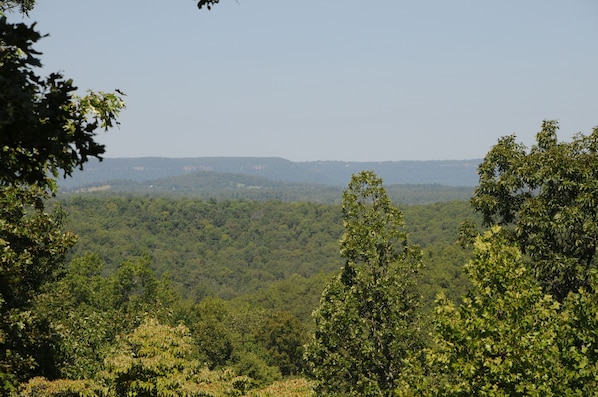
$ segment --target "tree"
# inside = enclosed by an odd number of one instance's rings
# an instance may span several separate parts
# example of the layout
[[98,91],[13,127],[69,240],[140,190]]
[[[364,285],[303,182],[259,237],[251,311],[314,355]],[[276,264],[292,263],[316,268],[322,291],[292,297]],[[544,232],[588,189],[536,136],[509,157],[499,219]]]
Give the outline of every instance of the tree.
[[474,286],[458,307],[443,297],[439,298],[435,320],[434,350],[430,356],[438,376],[436,387],[428,388],[423,394],[433,396],[535,396],[594,395],[597,386],[598,368],[596,364],[596,308],[595,279],[592,283],[593,288],[580,294],[570,294],[562,305],[550,295],[545,294],[525,263],[521,251],[496,226],[475,240],[473,260],[464,267]]
[[284,376],[300,374],[303,366],[304,345],[306,341],[306,333],[304,325],[291,313],[287,312],[275,312],[268,315],[261,326],[260,334],[257,337],[258,341],[263,344],[267,352],[267,363],[272,366],[277,366]]
[[197,305],[195,309],[200,320],[193,325],[192,329],[200,355],[210,369],[220,368],[226,365],[230,359],[235,347],[231,330],[226,325],[226,320],[230,315],[225,302],[218,298],[205,298]]
[[123,336],[121,340],[122,346],[106,359],[106,378],[117,396],[133,395],[142,396],[198,396],[205,395],[206,387],[193,380],[195,374],[201,367],[198,363],[189,358],[192,352],[192,340],[189,334],[189,330],[184,326],[172,327],[162,325],[154,319],[149,318],[132,332]]
[[213,5],[219,3],[219,0],[200,0],[197,5],[200,10],[205,6],[210,10]]
[[104,261],[97,255],[89,254],[71,261],[63,277],[59,280],[49,284],[42,291],[33,309],[41,317],[46,318],[57,340],[58,351],[53,354],[60,365],[59,377],[74,379],[92,378],[100,369],[107,353],[116,340],[118,334],[130,332],[139,325],[144,316],[150,315],[167,324],[169,320],[176,324],[174,309],[179,300],[171,299],[172,287],[164,280],[158,281],[149,269],[147,260],[123,263],[115,272],[108,276],[101,275],[106,271]]
[[524,145],[515,143],[515,136],[503,137],[488,153],[479,168],[480,182],[472,199],[473,209],[482,214],[485,225],[504,225],[503,232],[507,233],[528,258],[534,274],[545,290],[561,302],[569,292],[575,292],[581,287],[589,287],[591,269],[596,267],[596,253],[598,239],[598,126],[587,136],[578,133],[570,143],[558,142],[556,134],[559,124],[555,121],[544,121],[541,130],[536,137],[536,144],[528,151]]
[[365,171],[353,176],[343,196],[342,204],[344,233],[340,241],[340,253],[346,260],[340,275],[332,280],[323,292],[319,307],[314,313],[316,324],[315,340],[308,346],[306,355],[309,365],[309,375],[315,379],[317,395],[332,396],[368,396],[393,395],[395,388],[405,382],[413,359],[422,347],[418,329],[417,312],[419,297],[415,289],[415,277],[421,266],[419,248],[408,244],[402,214],[390,201],[380,179],[372,171]]
[[42,65],[33,46],[42,36],[30,25],[8,23],[2,12],[17,6],[25,13],[34,3],[30,1],[10,1],[0,3],[0,328],[0,390],[6,392],[15,388],[16,383],[35,375],[54,376],[57,372],[53,353],[53,337],[46,322],[33,310],[35,297],[43,287],[61,276],[65,253],[75,243],[75,235],[62,231],[62,211],[46,212],[44,203],[56,189],[55,179],[61,171],[69,176],[75,167],[81,167],[91,156],[100,158],[105,148],[93,140],[96,128],[110,128],[116,124],[116,117],[124,105],[120,95],[90,92],[82,98],[73,94],[75,87],[56,72],[43,79],[33,71]]
[[4,0],[0,2],[0,15],[6,11],[11,11],[14,9],[18,9],[19,12],[26,14],[33,9],[36,0]]
[[13,389],[16,383],[34,375],[52,376],[56,374],[56,369],[52,354],[54,342],[48,324],[32,310],[36,296],[44,285],[56,279],[60,274],[62,262],[67,251],[76,242],[73,233],[61,231],[63,216],[62,212],[46,213],[39,198],[43,195],[40,188],[25,189],[5,186],[0,188],[0,390]]
[[435,326],[436,330],[435,343],[437,350],[433,357],[445,381],[435,394],[442,396],[467,396],[478,395],[501,396],[547,395],[556,387],[549,374],[556,369],[557,357],[555,327],[556,314],[559,304],[548,295],[544,294],[523,263],[521,253],[517,247],[510,243],[499,233],[500,228],[496,227],[475,241],[475,258],[465,268],[473,287],[459,308],[441,296],[436,311]]
[[241,396],[252,381],[247,377],[237,376],[232,371],[211,371],[201,366],[199,362],[192,358],[193,345],[188,328],[183,325],[174,327],[165,325],[150,317],[132,331],[121,335],[112,352],[104,361],[104,369],[98,373],[94,379],[70,380],[64,379],[49,381],[42,378],[34,378],[21,387],[20,396],[112,396],[168,397],[183,396],[187,397],[200,396]]
[[33,27],[22,23],[16,24],[8,23],[6,17],[0,17],[0,91],[0,186],[27,184],[55,190],[54,178],[58,177],[61,170],[66,177],[77,167],[81,168],[90,156],[100,158],[106,148],[93,140],[97,128],[108,129],[118,124],[116,118],[125,104],[117,93],[90,92],[82,97],[76,95],[72,80],[64,79],[60,73],[53,73],[44,79],[35,73],[35,68],[41,67],[39,54],[32,46],[43,37]]

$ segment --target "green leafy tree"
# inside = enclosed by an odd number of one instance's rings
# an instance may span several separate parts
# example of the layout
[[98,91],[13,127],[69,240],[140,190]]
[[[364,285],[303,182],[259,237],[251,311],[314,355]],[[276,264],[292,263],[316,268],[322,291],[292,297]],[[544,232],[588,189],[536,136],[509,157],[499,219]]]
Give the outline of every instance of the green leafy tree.
[[465,268],[474,286],[459,308],[444,298],[440,298],[436,313],[436,345],[438,349],[434,357],[438,370],[444,377],[445,383],[436,394],[443,396],[507,396],[550,395],[555,386],[551,373],[558,367],[555,325],[559,304],[548,295],[544,294],[523,263],[521,252],[514,244],[509,244],[497,227],[475,241],[475,258]]
[[561,302],[571,292],[575,292],[581,287],[589,287],[591,269],[596,268],[596,253],[598,239],[598,126],[587,136],[578,133],[569,143],[557,141],[558,122],[544,120],[541,131],[536,135],[536,144],[529,150],[523,145],[515,142],[515,136],[503,137],[488,153],[479,168],[480,182],[472,199],[473,206],[483,217],[484,224],[488,225],[505,225],[504,232],[509,234],[529,260],[535,276],[545,290]]
[[75,238],[72,233],[62,231],[62,211],[46,212],[45,202],[56,189],[55,178],[62,172],[67,176],[77,167],[81,167],[91,156],[100,157],[105,149],[93,140],[96,128],[110,128],[116,124],[116,117],[124,105],[118,94],[90,93],[82,97],[75,95],[72,82],[55,73],[43,79],[34,72],[42,65],[33,46],[42,36],[31,25],[9,23],[1,12],[18,6],[23,13],[32,8],[34,2],[26,1],[0,2],[0,329],[0,387],[4,390],[14,389],[16,383],[36,374],[51,376],[56,372],[53,354],[53,342],[48,325],[33,309],[34,298],[46,284],[60,277],[65,253],[74,244]]
[[391,203],[382,184],[382,180],[369,170],[353,175],[342,201],[344,233],[340,241],[340,251],[346,262],[340,274],[329,283],[322,296],[319,307],[314,313],[316,324],[315,340],[308,346],[306,355],[309,365],[309,372],[315,381],[317,395],[332,396],[368,396],[393,395],[395,388],[407,382],[408,375],[422,346],[419,334],[417,312],[419,296],[415,289],[415,277],[421,266],[419,248],[408,244],[401,211]]
[[205,298],[195,308],[199,319],[192,327],[192,332],[197,344],[200,356],[207,364],[210,369],[220,368],[226,365],[229,361],[235,347],[231,330],[227,327],[226,322],[230,315],[226,302],[218,298]]
[[598,389],[598,340],[598,289],[598,272],[592,271],[589,289],[583,288],[577,294],[569,294],[564,303],[560,318],[562,323],[560,332],[557,340],[561,354],[561,364],[563,369],[560,375],[561,382],[566,384],[569,390],[573,390],[579,395],[589,396],[595,394]]
[[33,310],[36,296],[44,285],[59,277],[63,260],[67,250],[75,243],[75,236],[71,233],[62,231],[63,214],[59,211],[52,213],[46,213],[40,200],[44,195],[40,188],[32,187],[28,189],[5,186],[0,188],[0,390],[14,389],[16,383],[34,375],[54,376],[57,370],[53,355],[55,342],[47,322]]
[[596,364],[596,304],[595,281],[592,282],[593,288],[580,294],[570,294],[563,305],[544,292],[530,271],[519,248],[505,237],[498,226],[475,239],[474,258],[465,268],[473,286],[459,307],[441,296],[436,310],[435,327],[435,350],[430,354],[437,377],[424,391],[423,395],[448,396],[583,396],[594,395],[597,385],[598,368]]
[[189,358],[192,351],[192,341],[187,328],[183,326],[173,327],[162,325],[156,320],[150,318],[132,332],[123,336],[121,340],[121,345],[114,354],[105,360],[107,382],[118,396],[132,395],[141,396],[203,396],[206,388],[193,380],[195,373],[199,371],[200,367],[199,363]]
[[60,365],[60,377],[75,379],[91,379],[100,370],[104,359],[116,341],[117,335],[130,332],[141,323],[144,317],[150,315],[166,324],[178,324],[184,317],[177,314],[180,301],[166,280],[157,280],[148,268],[148,261],[143,259],[135,262],[125,262],[112,275],[104,276],[105,264],[98,255],[89,254],[72,260],[64,276],[59,280],[46,286],[33,309],[45,317],[57,339],[58,352],[54,353]]
[[287,312],[275,312],[270,314],[265,318],[257,336],[257,340],[262,344],[267,351],[266,359],[269,365],[279,367],[283,376],[296,375],[302,372],[303,366],[304,345],[307,341],[307,334],[305,330],[305,326],[291,313]]
[[35,2],[34,0],[4,0],[0,2],[0,16],[3,12],[10,11],[17,9],[20,13],[26,14],[33,9]]
[[201,9],[205,6],[206,7],[207,7],[210,11],[214,4],[220,3],[219,2],[219,0],[200,0],[197,4],[198,8]]
[[98,128],[109,129],[117,124],[116,117],[125,104],[118,94],[89,92],[83,97],[74,94],[75,89],[72,80],[65,79],[60,73],[53,73],[44,78],[37,75],[34,70],[42,66],[38,53],[32,46],[43,37],[33,27],[22,23],[16,24],[8,23],[6,17],[0,17],[0,100],[0,185],[34,185],[56,189],[54,180],[61,170],[66,177],[77,167],[82,167],[89,157],[101,158],[104,147],[93,139]]
[[211,371],[201,366],[199,362],[192,358],[193,345],[188,328],[183,325],[174,327],[162,324],[150,317],[132,331],[122,334],[112,348],[112,352],[104,361],[103,369],[92,379],[74,380],[62,379],[50,381],[40,377],[32,379],[21,387],[20,395],[41,397],[88,396],[108,396],[171,397],[186,396],[223,397],[243,395],[251,383],[249,378],[235,375],[232,371]]

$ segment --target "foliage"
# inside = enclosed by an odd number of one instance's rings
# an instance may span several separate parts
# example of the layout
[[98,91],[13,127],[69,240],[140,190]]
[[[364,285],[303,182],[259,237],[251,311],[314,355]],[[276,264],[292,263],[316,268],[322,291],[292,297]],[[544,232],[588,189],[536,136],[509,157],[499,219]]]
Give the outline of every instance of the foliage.
[[192,344],[188,329],[182,325],[175,327],[163,325],[153,318],[146,318],[144,322],[132,332],[121,335],[111,354],[105,359],[104,368],[95,379],[77,380],[61,380],[49,381],[42,378],[34,378],[24,385],[20,395],[31,396],[162,396],[204,396],[221,397],[242,395],[251,381],[247,377],[237,376],[232,371],[210,371],[204,368],[196,361],[191,358]]
[[281,371],[287,374],[300,372],[302,365],[302,346],[307,341],[303,324],[292,314],[269,311],[245,305],[241,307],[215,298],[206,298],[196,306],[183,301],[166,280],[157,280],[149,270],[147,260],[123,263],[114,274],[104,275],[104,263],[98,255],[90,254],[73,260],[63,278],[54,283],[39,296],[35,309],[47,319],[58,348],[54,355],[60,366],[59,376],[69,379],[95,379],[103,366],[103,362],[117,344],[117,335],[131,333],[147,316],[159,319],[161,323],[172,326],[183,322],[190,325],[193,341],[193,356],[209,366],[210,370],[221,370],[234,367],[236,373],[247,376],[246,387],[265,385],[281,377]]
[[92,378],[101,368],[105,357],[115,343],[118,334],[130,332],[139,325],[145,316],[149,315],[171,324],[185,316],[175,314],[179,301],[166,280],[157,280],[148,268],[148,261],[125,262],[110,276],[103,276],[104,264],[99,255],[89,255],[72,260],[64,277],[48,286],[36,302],[35,310],[48,319],[60,350],[54,354],[60,361],[60,376],[72,379]]
[[267,351],[266,360],[269,365],[277,366],[283,375],[297,375],[302,372],[303,366],[304,345],[306,342],[306,333],[305,326],[292,313],[286,312],[274,312],[267,316],[261,326],[262,330],[257,336],[258,342],[261,342]]
[[268,384],[284,375],[295,375],[300,373],[303,367],[303,346],[307,340],[307,333],[304,325],[292,313],[265,310],[255,306],[241,305],[216,298],[205,298],[195,308],[197,320],[191,327],[200,358],[212,369],[234,367],[236,374],[249,376],[255,385]]
[[227,303],[217,298],[205,298],[194,309],[197,313],[198,320],[191,327],[192,331],[201,359],[212,369],[224,367],[229,361],[235,348],[233,334],[227,324],[230,318],[230,315]]
[[95,129],[100,128],[107,129],[117,124],[116,118],[124,104],[119,94],[89,92],[83,97],[72,94],[76,90],[71,80],[66,80],[60,73],[52,73],[46,79],[36,75],[34,69],[42,66],[37,52],[32,47],[42,36],[31,25],[8,23],[6,17],[0,17],[0,43],[2,47],[0,54],[0,149],[0,185],[18,185],[22,183],[55,189],[54,180],[49,176],[58,177],[60,170],[66,176],[71,174],[76,167],[81,167],[91,157],[101,157],[105,147],[94,141]]
[[35,375],[55,376],[57,370],[54,351],[54,342],[49,325],[42,314],[35,311],[33,299],[45,285],[60,277],[66,251],[75,243],[74,234],[62,231],[62,212],[46,213],[43,204],[56,188],[55,179],[61,170],[67,176],[77,167],[81,167],[91,157],[100,157],[104,149],[93,140],[96,128],[109,128],[116,124],[116,117],[124,105],[119,95],[90,92],[84,97],[75,96],[72,82],[56,72],[43,79],[34,72],[42,65],[33,46],[42,36],[32,27],[22,23],[12,24],[2,15],[4,11],[17,7],[25,14],[33,5],[33,1],[10,1],[0,3],[0,277],[0,386],[1,390],[13,389],[16,382]]
[[[297,358],[297,347],[306,343],[304,331],[313,327],[306,314],[314,309],[328,278],[327,274],[339,266],[337,244],[342,231],[337,206],[303,203],[226,201],[129,197],[90,197],[78,196],[61,203],[70,214],[71,226],[80,236],[78,253],[89,251],[102,253],[73,260],[64,279],[40,300],[53,308],[41,309],[54,319],[53,326],[62,339],[62,377],[88,378],[97,371],[117,333],[129,332],[147,312],[165,324],[176,325],[181,320],[190,328],[201,362],[205,362],[213,371],[234,366],[238,372],[255,376],[252,386],[271,381],[273,372],[291,373],[303,365]],[[454,244],[460,219],[469,215],[467,201],[404,207],[405,216],[413,227],[412,239],[424,245],[423,254],[433,266],[423,269],[429,296],[434,296],[439,285],[452,296],[460,296],[467,286],[460,276],[460,265],[465,255]],[[158,271],[168,269],[174,280],[184,280],[187,291],[196,289],[196,297],[209,295],[198,288],[226,286],[224,298],[233,290],[238,294],[232,301],[204,297],[193,310],[158,280],[146,284],[161,295],[157,300],[146,300],[142,281],[148,269],[130,270],[141,263]],[[290,312],[301,321],[301,328],[291,315],[286,326],[282,311]],[[191,268],[200,284],[192,284],[193,278],[181,272]],[[131,295],[117,293],[119,286],[130,286]],[[283,343],[268,342],[277,338]]]
[[592,270],[590,288],[583,288],[577,293],[570,293],[564,302],[560,318],[562,323],[558,339],[559,350],[561,355],[560,359],[562,368],[558,376],[565,385],[564,390],[573,390],[582,395],[593,395],[598,389],[598,343],[598,292],[598,273]]
[[47,324],[40,315],[33,310],[35,297],[47,283],[51,282],[60,275],[62,262],[68,249],[75,243],[75,237],[72,233],[61,231],[63,213],[57,209],[54,213],[44,212],[43,201],[47,196],[46,192],[37,187],[25,188],[9,186],[0,186],[0,381],[0,389],[13,387],[15,383],[33,375],[52,375],[56,370],[52,354],[54,343]]
[[79,196],[61,203],[69,213],[70,227],[81,236],[74,253],[99,252],[106,261],[109,270],[131,258],[148,256],[153,270],[159,275],[168,271],[173,281],[182,287],[188,296],[198,301],[207,296],[217,296],[228,299],[265,288],[273,282],[295,274],[305,277],[338,268],[341,262],[336,246],[341,231],[339,208],[320,204],[265,202],[148,198],[138,196],[93,198]]
[[547,378],[555,362],[550,357],[555,347],[554,314],[559,304],[543,294],[541,288],[536,284],[523,264],[519,250],[505,241],[496,229],[477,240],[475,246],[475,258],[466,268],[473,285],[473,289],[460,307],[456,307],[446,299],[440,298],[436,319],[438,354],[435,359],[440,366],[440,371],[447,379],[447,384],[439,395],[511,395],[528,395],[533,392],[543,395],[552,389]]
[[2,0],[0,3],[0,16],[3,12],[10,11],[16,9],[23,14],[27,14],[28,12],[32,10],[35,4],[35,0]]
[[457,244],[458,234],[462,220],[468,218],[477,219],[467,201],[454,201],[451,202],[402,207],[406,222],[409,226],[409,236],[411,241],[422,247],[422,260],[425,266],[422,270],[419,285],[424,299],[422,303],[428,308],[432,309],[436,295],[442,293],[456,301],[465,294],[470,286],[468,279],[462,270],[464,264],[471,256],[471,250],[462,248]]
[[118,396],[130,395],[149,396],[199,396],[204,395],[201,385],[193,381],[193,377],[200,367],[199,363],[188,358],[192,350],[192,341],[187,328],[181,325],[175,328],[159,324],[156,320],[150,318],[129,334],[124,335],[121,339],[121,346],[105,361],[107,382]]
[[545,293],[527,268],[520,250],[503,235],[497,226],[475,241],[475,258],[465,267],[474,287],[458,308],[445,298],[440,298],[436,314],[435,350],[430,354],[437,373],[436,387],[427,389],[425,395],[450,396],[521,396],[540,395],[544,396],[589,395],[597,389],[598,370],[595,347],[596,337],[596,294],[584,291],[581,295],[571,293],[563,305]]
[[[315,397],[311,383],[303,378],[291,378],[275,382],[260,389],[252,389],[241,392],[245,378],[236,376],[231,371],[207,371],[203,369],[199,374],[205,388],[203,396],[208,397],[228,397],[233,396],[254,397]],[[41,378],[34,378],[21,390],[20,395],[24,397],[87,397],[110,396],[108,388],[100,385],[96,382],[89,380],[63,380],[51,381]]]
[[[302,203],[200,200],[189,198],[163,198],[136,196],[115,196],[97,197],[79,195],[61,199],[60,203],[69,214],[68,225],[80,238],[74,249],[75,256],[93,252],[99,253],[106,263],[106,272],[113,272],[119,264],[136,257],[150,257],[150,268],[158,275],[168,272],[173,283],[188,297],[198,300],[208,296],[216,296],[276,310],[291,312],[305,323],[310,323],[310,314],[317,305],[323,289],[331,274],[343,265],[338,250],[338,241],[342,233],[342,214],[337,205]],[[454,245],[460,221],[473,213],[466,201],[401,207],[410,227],[412,241],[421,245],[427,265],[422,271],[422,282],[426,289],[425,302],[431,306],[440,289],[455,298],[465,294],[468,285],[461,269],[469,253]]]
[[597,267],[595,257],[598,241],[598,127],[588,136],[577,134],[570,143],[558,142],[556,134],[559,124],[555,121],[543,121],[542,130],[536,135],[536,143],[529,151],[521,144],[516,144],[514,135],[501,138],[486,156],[479,168],[480,184],[476,189],[472,201],[475,210],[481,213],[485,224],[514,225],[504,229],[519,245],[522,252],[529,257],[535,276],[546,291],[561,301],[571,292],[575,292],[581,287],[589,287],[590,269]]
[[200,0],[197,5],[199,9],[201,9],[205,6],[210,10],[213,5],[219,3],[219,0]]
[[280,370],[276,367],[268,365],[265,360],[256,353],[249,351],[242,354],[236,357],[234,365],[231,366],[235,372],[241,375],[248,377],[249,381],[249,385],[251,388],[270,384],[274,381],[281,379],[281,375]]
[[396,386],[405,378],[403,371],[414,354],[421,346],[418,330],[416,310],[419,296],[414,289],[415,276],[420,266],[420,253],[418,248],[407,244],[407,234],[403,230],[403,214],[392,205],[379,178],[372,171],[365,171],[353,176],[343,196],[344,233],[340,241],[340,251],[346,262],[341,274],[329,283],[322,296],[320,306],[314,313],[316,324],[315,340],[308,346],[306,354],[309,365],[309,372],[316,382],[317,395],[369,396],[392,395]]
[[19,395],[23,397],[90,397],[107,396],[109,392],[107,388],[90,379],[78,380],[63,379],[51,381],[41,377],[36,377],[29,380],[20,390]]
[[0,244],[2,248],[0,280],[4,310],[9,310],[14,308],[25,307],[30,304],[32,299],[42,286],[56,276],[60,261],[75,241],[73,233],[60,231],[65,214],[58,209],[52,214],[44,212],[42,200],[46,197],[46,193],[36,188],[1,187],[0,192]]
[[264,388],[256,390],[250,390],[247,394],[248,397],[315,397],[311,383],[303,378],[290,378],[280,381],[278,381]]

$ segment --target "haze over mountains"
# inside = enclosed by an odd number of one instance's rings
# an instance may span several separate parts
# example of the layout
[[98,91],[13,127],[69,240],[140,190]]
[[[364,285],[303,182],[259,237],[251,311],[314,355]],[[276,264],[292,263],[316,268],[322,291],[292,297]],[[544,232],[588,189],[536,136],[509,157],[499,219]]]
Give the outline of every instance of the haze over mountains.
[[323,161],[295,162],[280,158],[246,157],[160,158],[155,156],[143,158],[107,158],[102,161],[92,160],[85,167],[83,172],[78,171],[70,178],[59,181],[62,189],[71,190],[116,181],[144,182],[172,177],[178,177],[199,172],[208,173],[233,174],[258,177],[280,182],[325,185],[339,187],[345,187],[353,173],[363,170],[373,170],[384,180],[385,185],[404,184],[416,185],[433,184],[449,186],[476,186],[478,181],[477,167],[481,160],[409,161],[363,162]]

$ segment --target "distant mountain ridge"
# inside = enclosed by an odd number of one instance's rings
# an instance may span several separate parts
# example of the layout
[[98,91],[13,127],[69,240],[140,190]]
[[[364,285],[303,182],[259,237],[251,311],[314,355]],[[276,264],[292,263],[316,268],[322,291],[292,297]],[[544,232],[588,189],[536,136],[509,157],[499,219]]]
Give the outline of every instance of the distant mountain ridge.
[[200,171],[206,172],[229,173],[255,176],[281,182],[314,184],[343,187],[349,182],[351,175],[362,170],[374,170],[384,181],[385,185],[404,184],[418,185],[433,184],[448,186],[474,186],[478,184],[477,168],[481,160],[388,161],[378,162],[322,161],[295,162],[281,158],[271,157],[214,157],[180,158],[143,157],[141,158],[107,158],[102,161],[93,160],[86,164],[84,170],[74,172],[73,177],[58,181],[62,189],[73,190],[80,187],[97,185],[109,181],[130,181],[138,183],[172,177],[178,177]]

